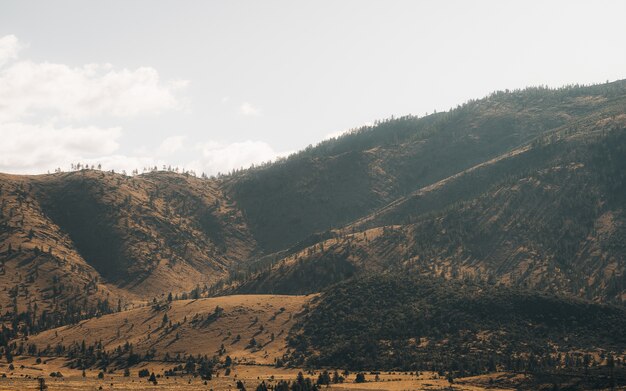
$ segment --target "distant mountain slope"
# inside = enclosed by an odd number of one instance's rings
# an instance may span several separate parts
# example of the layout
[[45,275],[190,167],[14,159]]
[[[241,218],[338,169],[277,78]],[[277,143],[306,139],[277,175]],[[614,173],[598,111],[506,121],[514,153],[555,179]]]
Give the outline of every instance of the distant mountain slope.
[[[189,291],[197,285],[209,284],[226,275],[229,268],[247,258],[255,251],[256,243],[249,233],[241,214],[223,194],[215,182],[171,173],[155,173],[132,177],[91,170],[77,172],[28,177],[3,175],[0,184],[1,212],[0,253],[7,287],[18,286],[18,297],[24,298],[20,311],[26,310],[27,302],[39,301],[40,309],[52,304],[75,300],[83,295],[92,300],[108,298],[113,309],[121,298],[124,303],[139,298],[148,298],[170,292]],[[10,303],[14,292],[5,290],[0,299],[3,305]],[[97,288],[101,294],[94,295]]]
[[300,317],[290,336],[290,344],[294,349],[292,356],[295,365],[305,363],[314,367],[346,367],[355,370],[429,370],[452,372],[457,376],[502,370],[532,371],[538,369],[545,371],[556,367],[573,365],[573,359],[582,361],[584,353],[590,353],[587,366],[593,361],[603,361],[609,353],[618,357],[624,354],[626,333],[626,308],[603,305],[534,292],[477,284],[445,281],[437,278],[409,278],[398,274],[355,279],[333,286],[312,301],[307,313]]
[[581,121],[602,113],[608,116],[625,113],[626,80],[589,87],[571,87],[555,90],[532,88],[521,91],[495,93],[486,98],[467,103],[449,112],[431,115],[423,118],[407,117],[389,120],[304,150],[285,160],[260,169],[246,170],[225,180],[225,191],[240,206],[249,222],[250,229],[262,248],[270,252],[284,249],[304,239],[310,234],[346,224],[376,210],[399,198],[515,149],[557,128],[582,126]]
[[28,323],[34,323],[36,319],[42,328],[57,324],[57,317],[72,319],[77,315],[106,311],[115,306],[118,300],[126,297],[125,301],[132,300],[132,295],[121,292],[103,283],[95,269],[83,259],[72,244],[72,239],[42,212],[39,204],[33,197],[34,188],[31,180],[25,177],[4,175],[0,175],[0,285],[4,288],[0,292],[0,305],[7,318],[2,320],[8,325],[12,322],[8,319],[17,320],[17,314],[28,313]]
[[563,127],[520,148],[402,198],[344,228],[322,234],[282,255],[283,259],[266,266],[264,270],[250,276],[236,288],[235,292],[307,293],[361,272],[399,271],[458,279],[477,279],[575,295],[595,300],[621,303],[625,301],[626,213],[626,114],[601,113],[592,115],[575,128]]

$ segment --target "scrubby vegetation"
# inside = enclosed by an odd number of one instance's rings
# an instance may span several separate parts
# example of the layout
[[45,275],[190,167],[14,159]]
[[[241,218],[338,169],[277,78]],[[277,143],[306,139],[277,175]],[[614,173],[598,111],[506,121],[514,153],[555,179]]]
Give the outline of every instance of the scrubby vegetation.
[[429,370],[452,373],[459,376],[504,370],[529,371],[567,367],[587,368],[605,365],[626,365],[622,355],[626,336],[626,310],[621,307],[594,304],[584,301],[502,287],[448,281],[430,278],[412,278],[395,275],[385,275],[350,280],[328,289],[301,318],[292,331],[289,342],[295,350],[291,356],[292,362],[311,366],[340,367],[365,370]]
[[[247,274],[234,291],[249,293],[310,293],[356,274],[383,270],[435,276],[451,279],[488,281],[587,298],[595,301],[621,304],[625,301],[626,214],[626,160],[620,157],[626,155],[626,115],[624,121],[609,119],[597,130],[587,129],[583,133],[572,135],[558,133],[553,141],[539,141],[515,154],[450,179],[439,187],[407,197],[344,228],[316,235],[318,242],[306,242],[281,254],[283,258]],[[367,237],[367,229],[382,227],[379,232]],[[305,275],[316,281],[315,286],[307,285]]]

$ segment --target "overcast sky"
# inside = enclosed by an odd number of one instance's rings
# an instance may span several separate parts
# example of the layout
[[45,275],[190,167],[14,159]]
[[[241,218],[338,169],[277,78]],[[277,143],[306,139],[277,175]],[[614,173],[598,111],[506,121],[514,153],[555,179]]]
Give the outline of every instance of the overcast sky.
[[105,169],[130,170],[150,165],[170,164],[211,174],[275,158],[351,128],[389,117],[446,110],[469,99],[481,97],[495,90],[536,85],[559,86],[570,83],[596,83],[626,78],[626,1],[319,1],[44,1],[1,1],[0,6],[0,172],[40,173],[60,167],[67,170],[72,162],[102,163]]

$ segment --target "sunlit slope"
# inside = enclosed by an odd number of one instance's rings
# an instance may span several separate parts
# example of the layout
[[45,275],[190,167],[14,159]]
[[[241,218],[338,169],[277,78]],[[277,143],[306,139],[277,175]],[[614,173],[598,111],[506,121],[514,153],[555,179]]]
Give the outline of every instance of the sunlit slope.
[[203,299],[174,301],[157,307],[145,307],[108,315],[83,321],[78,324],[49,330],[29,338],[27,344],[35,344],[40,351],[49,345],[53,350],[58,343],[66,347],[86,343],[87,347],[101,341],[104,349],[111,352],[127,343],[132,344],[133,351],[143,357],[148,352],[152,358],[163,359],[168,355],[172,358],[187,355],[220,355],[223,360],[227,355],[238,362],[272,363],[284,355],[286,350],[286,338],[299,313],[313,296],[249,295],[237,295]]

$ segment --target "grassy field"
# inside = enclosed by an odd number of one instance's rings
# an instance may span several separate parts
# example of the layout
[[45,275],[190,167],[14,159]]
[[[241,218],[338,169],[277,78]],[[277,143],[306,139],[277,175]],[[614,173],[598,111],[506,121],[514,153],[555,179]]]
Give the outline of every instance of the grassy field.
[[[17,357],[14,362],[14,370],[9,370],[7,363],[0,363],[0,390],[13,391],[38,390],[38,377],[43,377],[50,391],[63,390],[195,390],[236,390],[236,381],[241,380],[248,390],[254,390],[262,380],[268,385],[275,384],[281,380],[294,380],[301,370],[297,369],[276,368],[264,365],[236,365],[227,377],[222,369],[209,382],[189,376],[164,377],[164,371],[172,367],[171,363],[156,362],[144,363],[132,368],[130,377],[124,377],[122,369],[105,375],[103,379],[98,378],[99,370],[87,370],[84,378],[81,371],[68,368],[66,359],[57,358],[46,358],[38,365],[34,357]],[[440,390],[444,389],[465,390],[512,390],[512,388],[487,387],[489,376],[485,376],[455,380],[451,387],[447,380],[429,372],[423,372],[419,375],[403,372],[384,372],[379,374],[379,380],[375,382],[375,374],[366,374],[366,383],[355,383],[355,374],[348,375],[344,383],[332,385],[327,389],[346,390]],[[152,384],[145,378],[138,378],[138,370],[145,368],[157,375],[157,385]],[[320,371],[303,372],[305,376],[315,380]],[[61,372],[62,378],[50,377],[51,372]],[[495,379],[509,376],[500,373],[491,375]]]
[[[153,348],[156,352],[155,358],[163,358],[167,352],[173,359],[179,354],[206,355],[210,357],[218,353],[223,346],[222,360],[227,354],[237,363],[274,364],[274,359],[282,357],[286,349],[286,337],[295,320],[295,316],[314,295],[304,296],[260,295],[236,295],[194,300],[186,300],[174,301],[157,310],[151,307],[145,307],[104,316],[83,321],[77,324],[46,331],[30,337],[26,344],[35,344],[39,349],[60,344],[67,346],[84,341],[89,345],[101,340],[105,349],[110,351],[128,342],[132,344],[136,352],[141,353]],[[216,307],[220,308],[220,316],[215,316]],[[167,315],[167,322],[162,321]],[[255,340],[254,346],[249,342]]]

